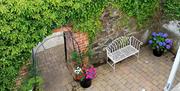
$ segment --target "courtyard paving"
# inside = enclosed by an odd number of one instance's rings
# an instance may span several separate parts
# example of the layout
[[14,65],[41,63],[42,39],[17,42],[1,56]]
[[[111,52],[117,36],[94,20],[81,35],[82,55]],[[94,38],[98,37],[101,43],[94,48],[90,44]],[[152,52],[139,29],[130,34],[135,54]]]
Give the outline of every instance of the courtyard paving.
[[38,56],[38,67],[40,72],[40,76],[41,74],[44,80],[44,83],[42,87],[43,89],[43,91],[67,91],[65,87],[64,86],[72,82],[73,80],[73,79],[68,70],[66,66],[65,59],[64,48],[64,44],[63,44],[52,48],[44,50],[44,51],[38,53],[37,58]]
[[[44,75],[48,75],[47,79],[45,79],[46,82],[51,81],[52,88],[50,85],[46,84],[45,91],[163,91],[163,89],[165,85],[167,80],[173,63],[173,59],[174,55],[173,55],[169,52],[160,57],[156,57],[152,54],[152,50],[147,47],[148,46],[144,47],[143,47],[140,53],[140,57],[139,60],[134,56],[128,58],[120,62],[116,65],[116,70],[114,73],[111,67],[107,64],[102,65],[98,67],[97,68],[97,76],[93,81],[92,79],[92,83],[91,87],[85,89],[80,86],[78,82],[76,82],[71,79],[67,81],[63,79],[69,79],[69,75],[68,73],[64,74],[63,72],[67,70],[62,71],[62,70],[63,69],[67,69],[64,65],[63,68],[59,66],[57,66],[61,64],[56,64],[56,66],[49,67],[51,68],[48,69],[54,69],[52,68],[55,67],[59,70],[61,71],[57,71],[53,73],[55,73],[59,75],[54,75],[51,78],[51,74],[42,74]],[[174,83],[175,84],[177,84],[180,80],[180,74],[179,69]],[[54,60],[62,60],[62,55],[60,59],[57,58],[53,59],[52,57],[51,61]],[[50,71],[52,74],[54,70]],[[54,78],[58,78],[56,79],[54,81]],[[50,55],[53,56],[55,55]]]

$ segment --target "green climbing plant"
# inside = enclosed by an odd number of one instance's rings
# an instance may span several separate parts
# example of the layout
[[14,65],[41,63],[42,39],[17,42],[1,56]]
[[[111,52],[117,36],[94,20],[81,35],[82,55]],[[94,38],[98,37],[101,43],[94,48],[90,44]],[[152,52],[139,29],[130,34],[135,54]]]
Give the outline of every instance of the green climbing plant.
[[43,91],[42,87],[43,81],[42,77],[38,76],[37,75],[35,79],[35,77],[30,78],[30,77],[25,80],[19,89],[21,91],[32,91],[30,90],[35,91]]
[[120,0],[115,0],[115,3],[113,3],[113,6],[117,8],[118,8],[124,12],[130,17],[135,17],[140,28],[147,22],[147,20],[151,18],[154,14],[156,10],[159,6],[159,1],[157,0],[122,0],[118,1]]
[[30,57],[31,53],[31,49],[46,36],[51,33],[52,28],[55,28],[55,24],[58,27],[71,23],[73,26],[74,31],[88,32],[89,38],[91,44],[97,33],[102,30],[102,26],[101,22],[99,18],[100,18],[105,8],[107,8],[110,4],[117,8],[123,11],[127,15],[131,17],[136,17],[138,24],[142,26],[153,14],[155,10],[158,6],[158,1],[156,0],[98,0],[0,0],[0,53],[1,51],[0,58],[0,91],[10,91],[14,90],[16,77],[18,75],[20,67],[27,62]]
[[180,1],[178,0],[165,0],[164,9],[163,9],[166,17],[171,20],[176,20],[174,19],[179,20],[180,18],[180,11],[179,13],[180,9]]
[[90,41],[95,35],[97,30],[100,30],[101,25],[98,19],[98,18],[101,14],[103,10],[103,8],[106,4],[108,0],[97,0],[99,1],[91,0],[36,0],[1,0],[0,3],[0,52],[1,50],[0,59],[0,90],[3,91],[11,91],[14,89],[15,85],[16,76],[18,75],[20,67],[25,63],[26,63],[26,60],[30,58],[31,53],[31,49],[40,41],[46,36],[51,33],[52,28],[54,28],[53,25],[57,25],[59,27],[69,23],[72,23],[74,26],[74,30],[78,31],[87,32],[89,35]]

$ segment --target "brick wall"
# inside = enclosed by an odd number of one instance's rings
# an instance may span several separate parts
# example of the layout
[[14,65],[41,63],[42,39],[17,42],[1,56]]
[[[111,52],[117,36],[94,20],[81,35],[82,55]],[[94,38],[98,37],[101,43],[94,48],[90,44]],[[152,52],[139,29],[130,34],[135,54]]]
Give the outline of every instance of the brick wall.
[[75,40],[76,40],[78,44],[81,51],[82,52],[83,52],[87,51],[88,43],[88,37],[87,33],[75,32],[77,33],[74,33]]
[[[89,43],[88,38],[88,34],[87,33],[79,32],[73,32],[73,35],[79,46],[80,51],[82,52],[86,52],[88,48],[87,48]],[[72,31],[72,27],[65,26],[65,27],[58,28],[53,30],[53,32],[57,32],[68,31]],[[76,45],[76,47],[77,47],[77,46]]]

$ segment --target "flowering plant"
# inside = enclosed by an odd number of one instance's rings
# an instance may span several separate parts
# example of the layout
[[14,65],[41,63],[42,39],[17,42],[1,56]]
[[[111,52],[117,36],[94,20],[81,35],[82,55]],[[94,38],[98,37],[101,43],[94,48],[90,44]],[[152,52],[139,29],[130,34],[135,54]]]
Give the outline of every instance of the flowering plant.
[[95,69],[92,65],[90,68],[87,68],[85,73],[86,75],[86,79],[94,79],[96,76],[96,67]]
[[95,68],[92,66],[91,66],[87,68],[85,67],[79,68],[81,67],[77,67],[74,71],[77,77],[76,80],[81,80],[81,81],[85,79],[94,79],[96,76],[96,68]]
[[75,80],[80,81],[78,80],[83,80],[85,77],[85,75],[82,69],[83,68],[77,67],[76,68],[74,71],[74,72],[76,75],[76,76]]
[[157,32],[159,33],[153,32],[152,31],[152,35],[150,37],[148,42],[149,44],[152,48],[152,49],[156,49],[156,50],[165,52],[170,49],[171,49],[173,42],[172,40],[167,38],[168,36],[168,34],[167,33]]

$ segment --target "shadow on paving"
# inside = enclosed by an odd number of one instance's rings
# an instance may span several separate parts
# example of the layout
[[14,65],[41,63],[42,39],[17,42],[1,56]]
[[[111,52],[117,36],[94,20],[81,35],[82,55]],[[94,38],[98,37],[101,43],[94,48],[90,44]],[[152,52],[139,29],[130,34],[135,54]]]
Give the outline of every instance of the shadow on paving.
[[46,50],[38,53],[37,55],[38,61],[38,67],[40,71],[40,76],[41,74],[44,80],[43,91],[63,91],[67,88],[64,86],[73,81],[72,77],[69,72],[66,66],[65,59],[64,46],[63,44]]

